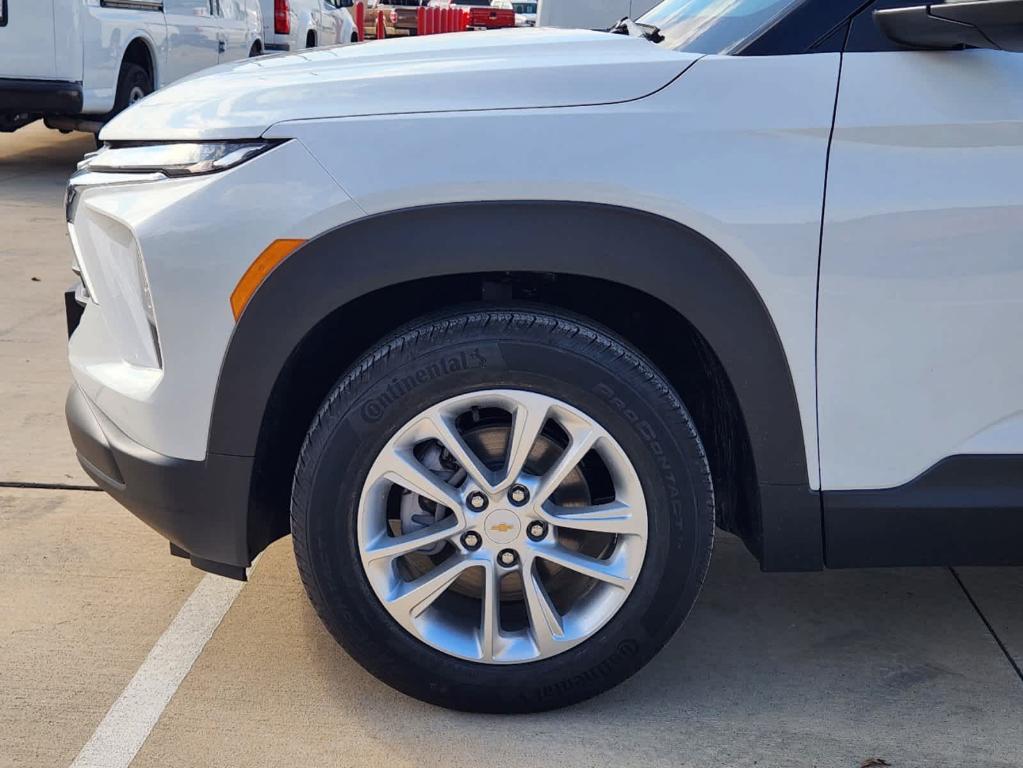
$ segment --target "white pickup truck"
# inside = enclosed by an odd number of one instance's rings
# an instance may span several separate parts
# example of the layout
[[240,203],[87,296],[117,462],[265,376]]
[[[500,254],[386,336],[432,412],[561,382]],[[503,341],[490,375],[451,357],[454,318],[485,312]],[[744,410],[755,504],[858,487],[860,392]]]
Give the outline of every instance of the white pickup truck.
[[315,47],[359,42],[359,35],[350,9],[354,8],[355,0],[260,0],[263,13],[264,29],[264,49],[268,52],[295,51]]
[[108,119],[152,91],[201,69],[263,53],[263,17],[259,0],[0,0],[0,132],[10,132],[41,118],[53,129],[97,132]]

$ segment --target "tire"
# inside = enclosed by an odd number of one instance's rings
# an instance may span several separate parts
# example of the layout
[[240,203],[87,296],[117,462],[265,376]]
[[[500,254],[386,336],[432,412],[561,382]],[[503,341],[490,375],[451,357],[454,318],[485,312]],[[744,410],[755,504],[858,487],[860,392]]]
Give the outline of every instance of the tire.
[[[708,567],[714,537],[714,495],[704,450],[689,414],[669,384],[649,361],[597,325],[542,310],[484,310],[463,312],[416,324],[381,343],[342,377],[327,398],[311,426],[298,459],[292,494],[292,528],[297,565],[313,606],[332,635],[370,673],[408,695],[443,707],[476,712],[506,713],[551,710],[589,698],[620,683],[645,665],[677,631],[695,602]],[[587,594],[600,596],[588,602],[579,597],[579,612],[624,599],[618,608],[594,630],[569,648],[540,657],[541,641],[524,596],[526,624],[509,648],[530,648],[536,659],[513,664],[473,660],[438,646],[430,638],[449,635],[414,636],[385,606],[373,581],[398,571],[373,571],[363,564],[363,533],[374,493],[363,493],[365,483],[388,454],[385,449],[431,408],[459,408],[458,403],[495,396],[492,391],[557,403],[536,442],[557,443],[557,431],[577,417],[604,431],[599,456],[594,449],[571,471],[582,476],[591,505],[603,470],[591,482],[583,468],[610,462],[605,478],[637,478],[643,502],[629,520],[646,515],[642,552],[633,533],[611,536],[611,551],[628,555],[620,562],[642,565],[624,589],[594,579]],[[505,600],[505,581],[490,581],[495,592],[480,591],[479,606],[487,594],[497,595],[500,627],[517,603]],[[453,586],[431,603],[430,613],[468,604]],[[472,408],[470,424],[485,423],[489,409]],[[560,536],[575,532],[552,525],[559,553],[565,550]],[[444,564],[485,551],[462,553],[451,543],[453,553]],[[505,515],[504,502],[494,497],[492,515]],[[562,580],[583,578],[566,567]],[[537,580],[554,579],[547,564]],[[613,469],[613,461],[624,461],[633,468]],[[525,577],[519,576],[523,596],[527,593]],[[531,544],[523,540],[523,563]],[[568,474],[553,499],[568,486]],[[488,645],[497,660],[498,642]],[[409,492],[398,489],[401,505]]]
[[104,117],[104,121],[109,120],[131,105],[145,96],[151,94],[154,90],[152,77],[148,71],[140,65],[130,62],[122,62],[115,99],[114,109]]
[[263,53],[261,44],[257,40],[252,46],[249,53],[249,58],[253,58],[261,56]]

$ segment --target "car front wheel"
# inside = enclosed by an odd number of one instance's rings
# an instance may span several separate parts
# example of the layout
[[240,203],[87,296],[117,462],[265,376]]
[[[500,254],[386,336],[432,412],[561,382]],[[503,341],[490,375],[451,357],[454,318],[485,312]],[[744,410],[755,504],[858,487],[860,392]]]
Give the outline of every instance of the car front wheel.
[[297,562],[307,591],[324,624],[351,655],[376,676],[409,695],[450,708],[488,712],[534,711],[568,705],[614,686],[643,666],[673,635],[693,605],[707,569],[714,532],[713,490],[702,445],[687,411],[663,376],[644,358],[597,325],[541,311],[469,311],[420,324],[382,343],[340,380],[318,413],[301,451],[293,488],[292,525]]

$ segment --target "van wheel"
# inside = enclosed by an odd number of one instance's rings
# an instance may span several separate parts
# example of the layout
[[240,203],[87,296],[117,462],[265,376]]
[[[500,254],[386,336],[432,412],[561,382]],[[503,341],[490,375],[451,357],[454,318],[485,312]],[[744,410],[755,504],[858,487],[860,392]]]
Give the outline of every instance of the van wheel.
[[124,62],[121,67],[114,108],[105,118],[110,119],[151,93],[154,89],[152,77],[148,71],[140,65],[130,62]]
[[292,534],[299,570],[312,603],[330,632],[359,663],[388,684],[423,701],[474,712],[538,711],[568,705],[609,689],[640,669],[673,635],[693,606],[708,567],[714,532],[714,499],[707,459],[692,420],[673,388],[648,360],[595,324],[551,312],[491,309],[463,312],[420,323],[374,348],[336,384],[312,424],[298,459],[292,498]]
[[254,42],[250,50],[249,57],[250,58],[261,56],[263,53],[262,48],[259,42]]

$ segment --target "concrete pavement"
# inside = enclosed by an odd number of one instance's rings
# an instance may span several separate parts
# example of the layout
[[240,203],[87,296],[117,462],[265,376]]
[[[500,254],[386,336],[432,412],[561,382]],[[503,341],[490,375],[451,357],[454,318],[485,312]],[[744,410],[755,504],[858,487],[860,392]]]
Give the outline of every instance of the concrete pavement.
[[66,181],[83,154],[96,148],[91,137],[83,134],[62,135],[35,125],[13,134],[0,134],[0,372],[0,436],[0,481],[42,482],[92,485],[76,461],[63,425],[63,403],[69,381],[65,350],[66,332],[63,293],[75,277],[70,271],[72,254],[64,221],[63,198]]
[[[1023,765],[1023,682],[1010,660],[1023,661],[1023,569],[908,569],[765,576],[733,537],[720,536],[705,592],[682,633],[639,675],[605,696],[564,711],[525,717],[475,716],[441,710],[398,695],[362,671],[334,644],[310,609],[298,580],[288,539],[277,543],[264,556],[131,764],[135,766],[532,766],[554,763],[570,766],[857,766],[869,757],[883,758],[897,768]],[[0,484],[40,483],[51,489],[0,488],[0,768],[69,765],[202,577],[183,561],[168,557],[166,543],[100,492],[61,490],[60,486],[90,484],[74,460],[63,423],[62,404],[68,381],[61,294],[71,278],[61,207],[62,184],[92,140],[30,128],[11,136],[0,134],[0,429]]]
[[1023,687],[948,571],[939,569],[764,576],[734,537],[721,536],[705,591],[684,629],[649,667],[611,693],[562,712],[520,717],[478,716],[449,712],[408,699],[379,684],[335,646],[308,605],[295,571],[289,542],[280,542],[268,552],[135,762],[141,768],[157,768],[177,759],[188,765],[476,766],[529,767],[548,763],[569,766],[857,766],[868,757],[879,756],[896,766],[1018,766],[1023,752]]
[[166,544],[102,493],[0,488],[0,767],[68,766],[202,576],[182,561],[169,560]]

